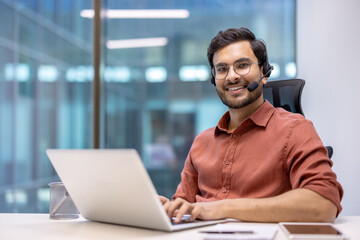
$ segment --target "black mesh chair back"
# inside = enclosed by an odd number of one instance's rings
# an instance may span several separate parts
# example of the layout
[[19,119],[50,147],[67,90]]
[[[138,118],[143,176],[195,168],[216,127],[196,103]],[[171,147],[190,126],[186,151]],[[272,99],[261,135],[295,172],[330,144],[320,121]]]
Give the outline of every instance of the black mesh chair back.
[[288,111],[295,113],[299,113],[304,115],[301,105],[301,97],[303,88],[305,84],[305,80],[299,79],[290,79],[288,80],[270,81],[265,84],[263,92],[264,98],[270,102],[275,107],[281,107]]
[[[271,81],[267,82],[264,86],[263,93],[264,99],[268,100],[274,107],[281,107],[288,111],[295,113],[299,113],[304,115],[301,104],[301,97],[303,89],[305,84],[305,80],[301,79],[288,79],[290,80],[285,80]],[[331,158],[333,154],[333,148],[330,146],[326,146],[328,153],[329,158]]]

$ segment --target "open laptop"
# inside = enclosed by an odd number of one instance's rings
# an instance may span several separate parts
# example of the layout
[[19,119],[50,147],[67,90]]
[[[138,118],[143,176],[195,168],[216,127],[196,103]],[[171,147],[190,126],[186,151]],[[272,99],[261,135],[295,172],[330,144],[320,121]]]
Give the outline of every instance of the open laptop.
[[188,223],[176,224],[172,224],[163,208],[152,182],[136,150],[132,149],[84,149],[80,150],[76,149],[67,150],[63,149],[49,149],[46,152],[52,164],[80,213],[84,218],[95,221],[125,225],[167,231],[174,231],[214,224],[225,221],[226,220],[208,221],[197,221]]

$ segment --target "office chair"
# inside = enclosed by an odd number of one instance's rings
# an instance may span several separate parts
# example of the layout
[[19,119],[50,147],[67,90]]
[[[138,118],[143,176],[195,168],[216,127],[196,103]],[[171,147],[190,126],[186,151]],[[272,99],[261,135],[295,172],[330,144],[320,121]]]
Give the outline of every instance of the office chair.
[[265,84],[263,92],[264,98],[268,100],[275,107],[281,107],[288,111],[295,113],[299,113],[304,115],[301,105],[301,97],[303,88],[305,84],[305,80],[299,79],[290,79],[288,80],[270,81]]
[[[305,80],[301,79],[288,79],[290,80],[285,80],[271,81],[267,82],[264,86],[263,93],[264,99],[268,100],[274,107],[281,107],[288,111],[295,113],[299,113],[304,115],[301,104],[301,97],[304,85],[305,85]],[[326,146],[328,153],[329,158],[331,158],[333,154],[333,148],[330,146]]]

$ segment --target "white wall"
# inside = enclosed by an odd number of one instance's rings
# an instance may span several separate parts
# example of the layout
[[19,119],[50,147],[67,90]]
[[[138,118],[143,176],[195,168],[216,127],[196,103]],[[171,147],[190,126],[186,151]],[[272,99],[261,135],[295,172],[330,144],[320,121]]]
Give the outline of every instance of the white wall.
[[342,201],[343,209],[342,215],[360,215],[360,108],[359,104],[360,88],[360,0],[297,0],[297,53],[298,77],[306,80],[302,101],[303,109],[306,117],[313,121],[325,145],[332,145],[334,149],[333,161],[334,165],[333,169],[337,173],[338,178],[344,189],[344,197]]

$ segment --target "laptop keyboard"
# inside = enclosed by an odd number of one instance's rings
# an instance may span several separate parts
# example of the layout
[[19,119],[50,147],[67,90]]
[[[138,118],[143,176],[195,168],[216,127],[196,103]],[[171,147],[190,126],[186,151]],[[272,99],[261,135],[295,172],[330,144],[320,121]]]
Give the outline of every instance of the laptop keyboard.
[[175,217],[173,217],[171,221],[172,225],[176,225],[181,224],[192,223],[200,221],[198,220],[191,220],[191,215],[185,215],[181,218],[180,222],[176,223],[173,221],[175,221]]

